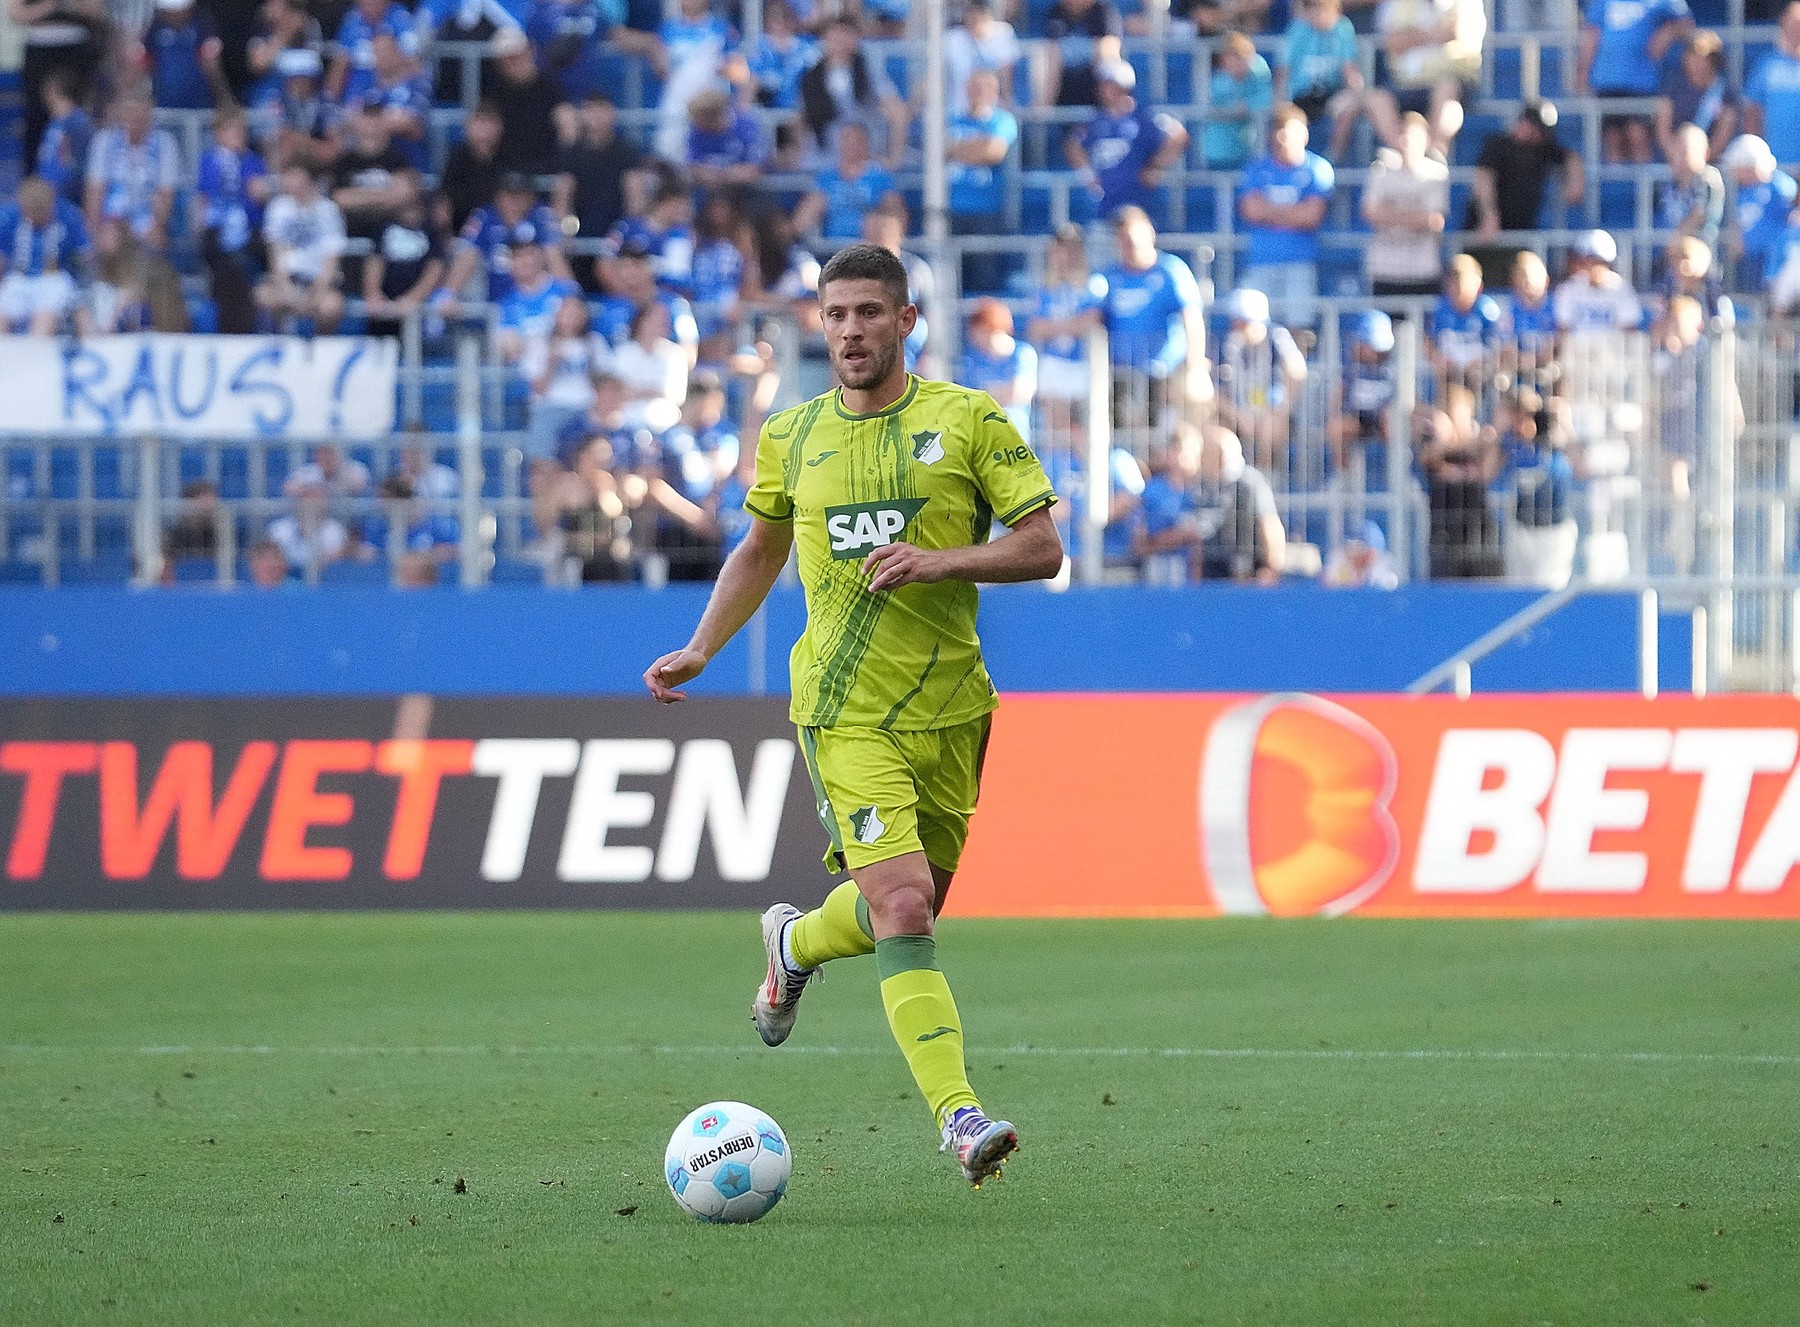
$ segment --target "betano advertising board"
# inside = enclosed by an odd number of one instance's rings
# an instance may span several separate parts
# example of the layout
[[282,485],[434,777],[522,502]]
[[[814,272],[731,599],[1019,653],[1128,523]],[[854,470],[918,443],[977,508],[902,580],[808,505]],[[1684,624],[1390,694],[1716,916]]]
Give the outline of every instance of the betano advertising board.
[[[1284,696],[1026,695],[1007,697],[997,718],[979,809],[950,912],[970,916],[1157,916],[1255,915],[1800,917],[1800,703],[1780,697],[1503,696],[1456,699]],[[548,701],[409,697],[398,700],[0,702],[0,908],[758,906],[776,897],[813,902],[830,884],[818,860],[825,843],[782,700],[702,700],[664,709],[639,700]]]

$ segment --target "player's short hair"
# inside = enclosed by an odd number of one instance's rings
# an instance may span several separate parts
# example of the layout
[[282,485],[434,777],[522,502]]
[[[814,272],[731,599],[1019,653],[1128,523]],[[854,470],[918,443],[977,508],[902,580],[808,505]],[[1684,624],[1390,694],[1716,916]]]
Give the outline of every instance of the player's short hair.
[[842,249],[827,262],[818,280],[821,298],[833,281],[870,280],[878,282],[897,308],[903,308],[909,301],[909,282],[905,268],[898,257],[889,250],[873,244],[857,243]]

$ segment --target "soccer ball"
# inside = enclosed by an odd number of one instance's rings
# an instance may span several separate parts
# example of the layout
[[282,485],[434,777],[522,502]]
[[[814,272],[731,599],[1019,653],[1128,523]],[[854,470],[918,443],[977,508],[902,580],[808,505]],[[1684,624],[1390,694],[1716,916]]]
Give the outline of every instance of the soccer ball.
[[674,1130],[665,1153],[665,1175],[674,1199],[690,1215],[709,1222],[748,1223],[763,1217],[783,1196],[791,1171],[791,1149],[779,1125],[763,1111],[739,1102],[726,1101],[706,1104],[691,1112]]

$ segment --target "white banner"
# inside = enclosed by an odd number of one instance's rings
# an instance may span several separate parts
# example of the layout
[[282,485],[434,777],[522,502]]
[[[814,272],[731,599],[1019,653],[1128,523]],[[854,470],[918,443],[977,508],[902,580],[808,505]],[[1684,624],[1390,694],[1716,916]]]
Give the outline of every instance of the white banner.
[[398,344],[388,339],[145,334],[89,338],[81,341],[23,337],[0,337],[0,433],[91,434],[225,440],[260,438],[373,440],[393,432]]

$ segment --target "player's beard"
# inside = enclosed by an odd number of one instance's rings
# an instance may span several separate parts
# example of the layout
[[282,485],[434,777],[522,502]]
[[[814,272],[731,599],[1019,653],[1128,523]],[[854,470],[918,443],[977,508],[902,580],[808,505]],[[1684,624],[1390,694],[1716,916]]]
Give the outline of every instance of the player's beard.
[[874,387],[885,381],[894,370],[900,354],[900,343],[896,340],[881,347],[865,341],[862,347],[868,354],[860,371],[852,371],[842,358],[841,350],[833,350],[832,362],[841,384],[854,390],[863,390]]

